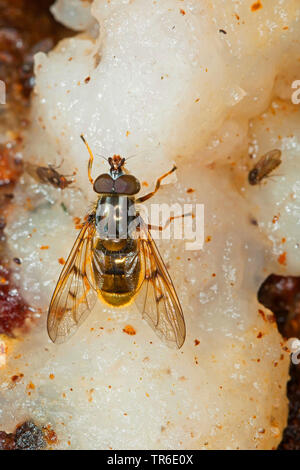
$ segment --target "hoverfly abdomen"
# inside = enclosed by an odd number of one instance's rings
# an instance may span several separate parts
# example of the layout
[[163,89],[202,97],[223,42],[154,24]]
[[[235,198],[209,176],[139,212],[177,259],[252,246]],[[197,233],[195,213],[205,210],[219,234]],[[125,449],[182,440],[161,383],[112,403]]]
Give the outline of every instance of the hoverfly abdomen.
[[95,281],[101,297],[107,304],[116,307],[120,307],[129,303],[135,295],[140,283],[140,279],[141,263],[136,240],[103,240],[99,239],[95,247],[94,256],[92,263]]

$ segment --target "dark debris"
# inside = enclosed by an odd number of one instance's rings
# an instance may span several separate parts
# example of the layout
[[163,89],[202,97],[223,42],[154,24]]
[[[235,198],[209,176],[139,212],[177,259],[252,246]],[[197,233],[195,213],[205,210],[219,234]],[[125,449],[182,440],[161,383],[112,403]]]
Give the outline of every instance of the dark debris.
[[271,310],[275,314],[279,331],[285,338],[296,337],[300,337],[300,277],[270,275],[261,286],[258,293],[258,299],[263,305]]
[[[300,277],[270,275],[262,285],[258,293],[258,298],[261,303],[275,314],[279,331],[285,338],[294,337],[300,338]],[[291,365],[290,372],[291,378],[287,387],[287,393],[289,400],[289,410],[288,425],[284,432],[282,441],[278,448],[280,450],[300,450],[300,366]]]
[[59,40],[71,34],[69,30],[56,22],[48,9],[55,0],[0,0],[0,79],[6,83],[7,91],[7,103],[11,106],[18,106],[22,107],[27,105],[30,94],[34,85],[33,62],[33,57],[35,53],[40,51],[47,52],[52,49]]
[[32,422],[31,421],[27,421],[17,427],[15,433],[10,433],[0,432],[0,450],[40,450],[46,447],[46,442],[44,436],[43,430]]
[[15,441],[16,449],[23,450],[36,450],[43,449],[46,445],[42,429],[37,426],[31,421],[27,421],[20,426],[16,428]]
[[13,284],[10,272],[7,268],[0,264],[0,334],[5,334],[8,336],[14,336],[14,331],[19,328],[22,328],[26,319],[32,315],[32,313],[29,307]]

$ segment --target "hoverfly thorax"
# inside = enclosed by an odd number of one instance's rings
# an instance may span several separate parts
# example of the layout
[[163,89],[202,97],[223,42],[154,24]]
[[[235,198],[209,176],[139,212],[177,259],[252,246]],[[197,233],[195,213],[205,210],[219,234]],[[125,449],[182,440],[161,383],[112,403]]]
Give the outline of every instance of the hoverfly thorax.
[[134,199],[131,197],[116,194],[116,195],[103,194],[99,198],[97,204],[95,222],[97,231],[101,239],[122,239],[133,238],[133,233],[135,228],[134,223],[137,217]]
[[115,155],[107,160],[110,166],[110,172],[97,177],[93,186],[94,191],[100,195],[97,202],[96,213],[96,228],[100,238],[109,240],[118,239],[124,239],[131,238],[133,234],[132,226],[136,216],[134,197],[140,190],[140,183],[133,175],[125,174],[123,169],[125,162],[125,158],[121,158],[119,155]]

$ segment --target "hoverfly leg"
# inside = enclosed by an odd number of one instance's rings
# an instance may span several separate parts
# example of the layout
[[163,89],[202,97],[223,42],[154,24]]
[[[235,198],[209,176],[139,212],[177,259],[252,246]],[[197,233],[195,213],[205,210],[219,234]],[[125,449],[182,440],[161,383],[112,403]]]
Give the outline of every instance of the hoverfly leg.
[[174,165],[172,169],[160,177],[156,182],[155,188],[152,192],[147,194],[147,195],[141,197],[136,200],[137,203],[141,203],[147,200],[156,194],[156,193],[160,187],[161,183],[161,181],[169,175],[176,171],[177,167]]
[[153,230],[164,231],[170,224],[174,219],[182,218],[190,216],[194,216],[193,215],[192,213],[186,213],[188,214],[183,214],[176,216],[171,216],[166,222],[163,226],[155,226],[151,224],[146,224],[146,225],[148,228],[148,230]]
[[83,135],[82,133],[80,136],[82,140],[86,146],[90,156],[88,163],[88,176],[89,180],[92,185],[94,184],[94,181],[91,175],[92,168],[93,164],[94,158],[93,154],[88,144]]

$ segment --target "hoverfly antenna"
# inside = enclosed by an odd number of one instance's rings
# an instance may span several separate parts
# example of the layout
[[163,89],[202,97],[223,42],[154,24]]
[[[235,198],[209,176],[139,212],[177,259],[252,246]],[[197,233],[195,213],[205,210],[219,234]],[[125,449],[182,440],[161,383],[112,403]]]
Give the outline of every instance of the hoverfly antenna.
[[135,154],[133,155],[132,155],[128,157],[126,157],[126,161],[130,160],[137,157],[138,155],[139,154]]
[[107,158],[100,154],[96,154],[97,156],[102,158],[103,159],[107,162],[108,162],[108,159]]

